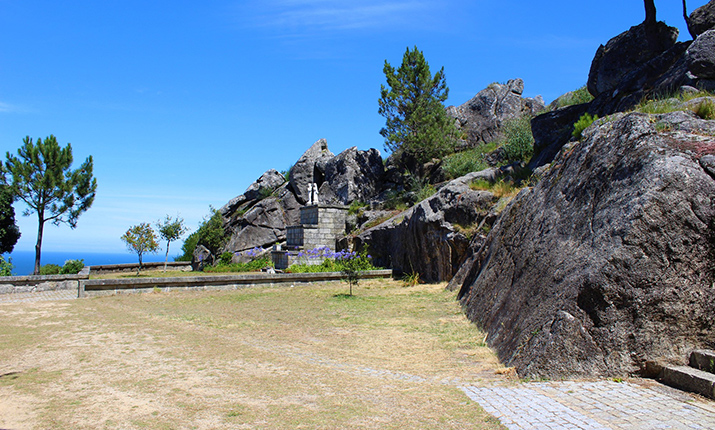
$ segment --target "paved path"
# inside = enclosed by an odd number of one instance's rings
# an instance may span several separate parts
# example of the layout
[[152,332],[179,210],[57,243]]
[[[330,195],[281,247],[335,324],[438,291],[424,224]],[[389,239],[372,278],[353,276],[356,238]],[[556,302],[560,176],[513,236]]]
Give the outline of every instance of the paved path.
[[0,294],[0,304],[13,303],[30,302],[77,299],[78,293],[76,289],[72,290],[62,290],[38,292],[22,293]]
[[[281,348],[281,352],[324,365],[344,372],[368,374],[378,378],[406,380],[416,383],[435,383],[461,387],[467,396],[497,418],[510,430],[582,430],[715,429],[715,402],[692,396],[647,380],[636,380],[640,383],[605,381],[572,381],[525,383],[512,385],[483,387],[465,386],[458,380],[437,380],[409,374],[340,363],[327,358]],[[77,290],[62,290],[30,293],[0,294],[0,304],[57,300],[77,299]],[[271,349],[269,345],[262,344],[253,346]]]
[[715,429],[715,402],[701,399],[655,383],[641,384],[608,381],[586,382],[556,382],[525,383],[509,387],[462,387],[463,391],[473,400],[477,402],[489,413],[497,417],[510,430],[538,429],[561,430],[621,430],[664,429]]

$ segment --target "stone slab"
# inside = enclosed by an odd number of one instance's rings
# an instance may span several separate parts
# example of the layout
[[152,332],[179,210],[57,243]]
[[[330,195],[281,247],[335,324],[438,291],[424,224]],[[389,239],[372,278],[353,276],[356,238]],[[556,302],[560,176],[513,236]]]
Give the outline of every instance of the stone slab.
[[715,374],[710,373],[697,369],[686,366],[666,366],[663,371],[663,382],[671,386],[702,395],[710,398],[715,399]]

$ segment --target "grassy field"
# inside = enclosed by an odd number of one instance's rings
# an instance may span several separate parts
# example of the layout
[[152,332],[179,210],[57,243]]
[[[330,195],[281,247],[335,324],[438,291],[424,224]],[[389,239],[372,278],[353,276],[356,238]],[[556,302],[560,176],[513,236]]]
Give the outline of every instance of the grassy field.
[[151,293],[65,301],[0,305],[0,429],[291,429],[296,428],[319,429],[354,428],[494,429],[503,428],[457,388],[462,384],[501,384],[509,381],[496,373],[500,366],[492,352],[481,343],[485,335],[466,321],[451,293],[441,285],[422,285],[406,288],[391,280],[363,281],[352,298],[344,294],[348,288],[340,282],[294,287],[262,287],[235,291]]

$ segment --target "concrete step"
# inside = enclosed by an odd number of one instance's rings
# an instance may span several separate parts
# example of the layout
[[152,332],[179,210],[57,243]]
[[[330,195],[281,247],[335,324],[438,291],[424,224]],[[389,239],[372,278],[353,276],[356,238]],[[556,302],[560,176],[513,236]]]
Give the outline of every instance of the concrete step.
[[711,350],[695,350],[690,353],[689,363],[690,367],[711,373],[715,373],[715,351]]
[[700,394],[710,398],[715,399],[715,374],[706,372],[701,370],[686,366],[666,366],[663,370],[663,382],[668,385],[684,390]]

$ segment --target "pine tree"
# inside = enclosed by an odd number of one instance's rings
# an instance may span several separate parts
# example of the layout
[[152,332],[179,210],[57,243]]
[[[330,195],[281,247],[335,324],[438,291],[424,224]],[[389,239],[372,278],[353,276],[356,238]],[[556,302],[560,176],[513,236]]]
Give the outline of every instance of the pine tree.
[[381,97],[379,101],[379,113],[386,118],[386,126],[379,131],[385,139],[385,149],[401,155],[405,155],[420,163],[424,163],[436,157],[441,157],[454,151],[456,141],[457,131],[454,120],[447,116],[443,103],[448,98],[448,88],[445,81],[444,68],[442,68],[433,76],[422,52],[415,47],[412,51],[407,47],[401,66],[396,70],[386,60],[384,70],[387,80],[387,87],[381,84]]

